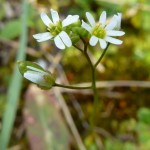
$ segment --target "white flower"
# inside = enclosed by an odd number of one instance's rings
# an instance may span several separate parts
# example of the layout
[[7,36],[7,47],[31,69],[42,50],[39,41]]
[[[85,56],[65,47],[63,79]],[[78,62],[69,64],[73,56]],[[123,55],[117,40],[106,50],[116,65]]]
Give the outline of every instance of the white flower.
[[92,15],[88,12],[87,11],[86,16],[90,24],[90,25],[86,23],[82,20],[82,27],[86,29],[91,35],[90,41],[89,42],[91,46],[95,46],[99,40],[100,44],[100,46],[103,50],[104,49],[107,47],[107,43],[109,42],[113,44],[119,45],[122,44],[122,41],[112,37],[110,36],[121,36],[125,34],[125,32],[121,31],[117,31],[120,29],[121,23],[121,13],[119,13],[116,15],[114,15],[109,24],[106,24],[106,13],[104,10],[100,16],[99,21],[100,22],[96,23]]
[[33,36],[38,42],[42,42],[50,39],[54,39],[54,41],[57,47],[61,49],[65,49],[65,47],[69,47],[72,46],[72,42],[69,36],[64,30],[65,27],[71,24],[76,22],[78,20],[79,16],[77,15],[68,15],[67,18],[62,21],[61,21],[59,17],[58,12],[52,9],[50,10],[51,12],[52,20],[48,17],[46,13],[41,13],[41,18],[43,22],[48,28],[47,27],[48,32],[41,33],[33,35]]
[[18,64],[19,69],[20,73],[24,76],[23,77],[32,82],[36,84],[40,87],[44,89],[50,89],[55,83],[55,79],[51,73],[44,69],[42,67],[35,63],[27,61],[19,61]]

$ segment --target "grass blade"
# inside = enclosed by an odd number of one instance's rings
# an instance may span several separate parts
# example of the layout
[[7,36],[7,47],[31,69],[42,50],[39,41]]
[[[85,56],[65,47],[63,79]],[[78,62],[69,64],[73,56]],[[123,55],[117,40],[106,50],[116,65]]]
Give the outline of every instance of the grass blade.
[[[8,146],[14,122],[18,105],[19,96],[20,96],[21,87],[22,79],[17,67],[18,66],[15,66],[13,76],[12,74],[12,79],[8,90],[7,97],[7,102],[5,112],[3,118],[1,134],[0,139],[0,150],[6,150]],[[22,0],[22,8],[23,12],[21,18],[22,16],[22,28],[21,32],[20,43],[18,52],[17,56],[17,60],[25,60],[25,51],[27,40],[27,13],[28,5],[26,1],[27,0]],[[17,30],[16,28],[15,30]]]

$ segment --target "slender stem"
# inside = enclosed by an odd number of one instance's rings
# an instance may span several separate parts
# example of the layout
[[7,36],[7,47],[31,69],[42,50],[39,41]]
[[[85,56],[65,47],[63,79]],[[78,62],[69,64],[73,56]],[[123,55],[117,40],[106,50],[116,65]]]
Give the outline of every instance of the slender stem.
[[83,53],[83,50],[77,46],[75,45],[73,45],[74,47]]
[[91,60],[87,52],[88,44],[89,43],[87,43],[83,40],[82,40],[84,44],[84,50],[83,50],[79,48],[75,45],[73,46],[75,47],[82,52],[85,56],[91,68],[92,83],[92,87],[91,87],[93,91],[94,99],[94,101],[93,114],[91,115],[90,122],[91,131],[95,130],[94,129],[95,119],[95,115],[97,111],[98,96],[96,85],[96,67],[93,65]]
[[99,107],[98,102],[98,95],[96,85],[96,68],[99,63],[102,59],[105,54],[108,47],[109,47],[109,43],[106,48],[104,50],[102,54],[95,64],[94,63],[93,68],[92,73],[93,71],[92,76],[92,84],[93,82],[92,86],[94,95],[94,100],[93,109],[94,107],[93,114],[91,116],[90,124],[91,126],[92,131],[93,130],[95,123],[96,119],[95,119],[98,109],[98,105]]
[[90,119],[90,123],[91,131],[95,130],[94,129],[94,127],[96,119],[95,119],[98,109],[98,95],[96,85],[96,68],[99,63],[102,59],[106,52],[108,47],[109,47],[109,43],[107,46],[104,50],[102,54],[95,64],[93,65],[91,60],[87,52],[88,43],[87,43],[83,40],[82,40],[84,44],[84,50],[81,49],[75,45],[73,46],[75,47],[82,52],[85,56],[91,68],[91,71],[92,75],[91,73],[92,79],[92,87],[89,88],[92,88],[94,97],[93,112]]
[[108,43],[107,47],[105,48],[102,54],[95,64],[94,67],[96,68],[98,64],[99,64],[106,52],[110,44]]
[[84,51],[84,54],[91,68],[91,69],[93,73],[94,67],[90,58],[86,51]]
[[83,87],[76,87],[67,85],[63,85],[56,83],[52,86],[54,86],[61,87],[71,89],[91,89],[92,87],[91,86]]
[[90,123],[91,131],[93,131],[95,123],[95,117],[97,110],[98,99],[98,95],[96,85],[96,67],[93,66],[95,65],[93,65],[91,60],[87,52],[87,49],[88,43],[84,43],[84,52],[86,59],[87,57],[87,61],[88,61],[91,68],[92,78],[92,88],[93,92],[94,102],[93,112],[90,119]]

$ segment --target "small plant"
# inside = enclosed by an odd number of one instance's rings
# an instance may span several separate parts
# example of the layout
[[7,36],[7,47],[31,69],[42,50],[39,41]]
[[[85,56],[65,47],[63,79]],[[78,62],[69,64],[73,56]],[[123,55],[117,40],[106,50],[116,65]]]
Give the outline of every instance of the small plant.
[[[123,36],[126,32],[120,31],[121,27],[121,13],[115,14],[109,22],[108,22],[106,18],[106,13],[107,12],[103,11],[99,18],[99,22],[96,22],[93,16],[88,12],[86,12],[86,16],[89,24],[79,19],[79,15],[68,15],[64,20],[60,20],[60,18],[57,11],[51,9],[51,20],[46,13],[41,13],[41,18],[43,22],[47,27],[47,31],[43,33],[34,34],[33,37],[38,41],[36,42],[41,42],[49,40],[55,43],[56,47],[63,50],[69,47],[73,46],[83,54],[87,60],[90,68],[91,68],[91,76],[92,80],[91,82],[91,86],[85,87],[77,87],[69,85],[62,85],[55,82],[55,77],[48,71],[42,68],[42,67],[35,63],[27,61],[18,61],[18,66],[21,73],[23,77],[36,84],[43,89],[50,89],[55,86],[60,87],[72,89],[92,89],[93,91],[94,102],[93,107],[93,112],[90,118],[90,127],[92,131],[95,124],[95,117],[94,117],[97,112],[98,100],[98,95],[96,85],[96,70],[97,66],[101,61],[105,54],[110,44],[121,45],[122,41],[114,37]],[[88,46],[96,46],[97,43],[99,43],[102,50],[103,50],[101,55],[95,63],[93,64],[89,55],[88,54]],[[80,40],[83,44],[83,48],[79,47],[78,43]]]

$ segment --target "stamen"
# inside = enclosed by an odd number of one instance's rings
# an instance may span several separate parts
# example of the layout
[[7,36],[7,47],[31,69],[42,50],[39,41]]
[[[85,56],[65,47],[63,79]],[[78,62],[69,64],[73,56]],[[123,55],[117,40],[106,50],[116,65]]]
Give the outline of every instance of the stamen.
[[55,24],[57,25],[52,24],[51,23],[47,29],[50,33],[54,36],[58,35],[62,30],[62,25],[61,21],[59,21]]
[[100,23],[98,23],[94,28],[92,32],[92,34],[99,38],[103,38],[102,39],[106,36],[106,30],[102,27]]

